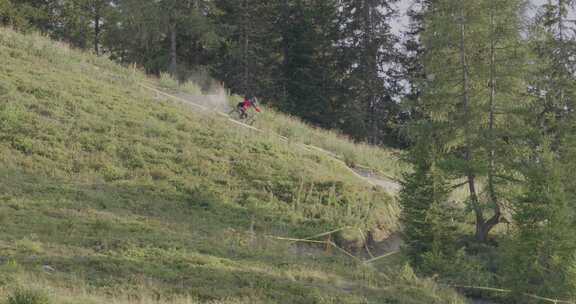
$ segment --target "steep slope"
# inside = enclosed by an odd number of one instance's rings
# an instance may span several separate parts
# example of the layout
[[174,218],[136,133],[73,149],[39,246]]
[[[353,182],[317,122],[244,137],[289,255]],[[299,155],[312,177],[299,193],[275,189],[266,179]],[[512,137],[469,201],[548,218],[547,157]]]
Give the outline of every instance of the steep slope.
[[37,289],[46,290],[55,303],[104,303],[112,300],[124,303],[462,303],[456,294],[415,277],[409,268],[396,266],[401,260],[383,261],[379,271],[345,255],[322,253],[322,248],[311,248],[306,255],[289,244],[272,236],[300,238],[347,226],[367,231],[378,225],[394,231],[397,206],[385,192],[362,182],[340,164],[320,153],[298,150],[273,136],[233,127],[220,117],[191,111],[185,106],[165,100],[156,100],[137,85],[145,76],[131,70],[122,68],[105,59],[78,52],[35,35],[24,36],[7,29],[0,29],[0,163],[0,299],[21,294],[31,296]]

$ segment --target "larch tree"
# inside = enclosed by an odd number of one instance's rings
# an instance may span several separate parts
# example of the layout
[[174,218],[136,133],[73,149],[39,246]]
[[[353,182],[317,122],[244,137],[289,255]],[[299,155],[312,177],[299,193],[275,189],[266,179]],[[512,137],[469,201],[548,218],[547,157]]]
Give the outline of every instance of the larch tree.
[[453,188],[465,187],[468,194],[464,201],[473,212],[475,224],[475,237],[478,242],[487,243],[490,231],[501,221],[503,207],[509,203],[506,190],[514,180],[515,143],[520,140],[524,122],[519,111],[526,105],[523,95],[526,86],[524,80],[525,52],[520,35],[520,14],[524,1],[488,0],[469,2],[449,0],[433,1],[426,14],[421,39],[425,51],[423,57],[424,79],[421,83],[422,95],[418,110],[424,121],[431,121],[442,147],[438,162],[447,177],[457,185]]

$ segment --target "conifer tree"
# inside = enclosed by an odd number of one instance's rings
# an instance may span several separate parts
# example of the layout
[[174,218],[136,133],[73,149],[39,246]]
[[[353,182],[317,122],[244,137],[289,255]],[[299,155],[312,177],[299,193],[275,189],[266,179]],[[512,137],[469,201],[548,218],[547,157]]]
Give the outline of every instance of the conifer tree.
[[280,61],[278,57],[280,35],[274,26],[276,20],[280,18],[278,7],[278,1],[266,1],[244,0],[234,1],[218,0],[215,4],[220,13],[216,18],[216,22],[223,40],[216,59],[216,63],[213,69],[218,78],[222,79],[236,94],[253,95],[267,99],[276,99],[278,90],[278,82],[277,78]]
[[59,11],[58,7],[59,3],[55,1],[41,0],[7,0],[9,3],[2,5],[5,6],[7,11],[10,10],[11,14],[17,19],[20,19],[19,23],[23,26],[30,25],[43,32],[46,33],[52,34],[54,29],[57,25],[56,15]]
[[84,49],[91,49],[97,54],[101,53],[102,38],[105,34],[108,16],[113,8],[111,0],[64,0],[58,2],[57,25],[53,28],[52,35],[53,37],[67,41],[77,47]]
[[523,189],[522,194],[515,202],[515,212],[514,220],[517,230],[511,242],[507,246],[506,258],[502,272],[505,284],[519,293],[530,293],[553,298],[574,299],[576,295],[574,288],[576,281],[576,274],[573,268],[576,262],[576,236],[574,232],[575,227],[573,197],[568,193],[563,181],[563,171],[561,162],[557,162],[557,157],[550,147],[551,138],[545,135],[541,139],[541,144],[524,164],[523,174],[527,181]]
[[195,68],[188,62],[198,62],[193,60],[182,60],[182,54],[187,54],[188,57],[201,56],[205,50],[216,45],[218,38],[210,19],[214,9],[212,1],[204,0],[115,0],[115,17],[108,23],[112,24],[106,44],[112,52],[113,57],[125,62],[143,64],[149,72],[156,73],[167,70],[174,74],[178,74],[183,70]]
[[260,1],[245,0],[236,2],[218,1],[216,6],[223,12],[218,18],[218,23],[225,38],[221,51],[220,61],[215,69],[220,78],[225,79],[228,86],[238,93],[261,96],[264,100],[273,101],[275,106],[287,112],[297,115],[314,124],[327,127],[338,127],[338,116],[340,107],[336,100],[339,93],[339,79],[336,42],[339,38],[337,7],[337,1],[331,0],[281,0],[264,2]]
[[407,81],[408,87],[402,103],[402,110],[399,122],[402,127],[398,130],[403,133],[401,138],[405,145],[410,145],[410,138],[406,134],[411,121],[423,119],[423,114],[420,109],[421,99],[426,83],[426,77],[423,60],[424,60],[425,48],[422,42],[421,36],[425,29],[425,17],[431,6],[431,0],[415,0],[407,11],[407,15],[409,19],[408,29],[404,33],[404,41],[402,45],[406,55],[403,57],[402,64],[403,79]]
[[499,223],[502,215],[502,207],[507,201],[504,190],[513,179],[514,141],[520,140],[523,121],[517,111],[523,107],[524,77],[524,50],[520,41],[519,14],[524,1],[485,0],[472,2],[448,0],[433,1],[425,17],[426,27],[421,37],[425,53],[423,61],[426,80],[422,84],[422,102],[419,106],[423,120],[431,120],[444,141],[439,161],[448,176],[465,186],[468,192],[466,202],[473,211],[476,224],[475,238],[480,242],[486,242],[490,231]]
[[576,237],[574,233],[576,207],[573,203],[575,199],[574,167],[572,161],[576,155],[576,139],[572,135],[576,129],[573,113],[575,99],[574,64],[568,55],[570,51],[570,45],[574,45],[574,36],[569,36],[566,12],[573,1],[551,1],[543,7],[531,34],[531,45],[534,51],[534,71],[529,78],[533,102],[527,112],[526,119],[531,126],[526,138],[528,144],[526,156],[522,158],[521,175],[527,181],[521,191],[522,195],[516,199],[514,221],[518,228],[508,247],[503,276],[507,284],[519,292],[537,293],[548,297],[574,299],[575,294],[576,275],[574,271],[576,246]]
[[12,25],[20,29],[26,29],[30,25],[56,39],[62,40],[72,44],[76,47],[87,49],[90,45],[96,53],[99,53],[100,40],[103,30],[104,21],[110,9],[111,0],[66,0],[56,1],[34,0],[23,0],[19,1],[11,0],[1,0],[0,5],[0,19],[4,19],[3,23]]
[[281,11],[282,11],[278,26],[282,37],[281,48],[282,55],[281,74],[282,88],[286,92],[282,99],[281,107],[286,111],[293,113],[317,125],[328,127],[338,126],[338,105],[335,101],[338,92],[337,49],[333,46],[339,37],[338,28],[337,1],[327,0],[313,0],[311,1],[282,1]]
[[576,60],[574,56],[576,52],[576,21],[569,22],[568,17],[568,10],[576,5],[576,1],[570,0],[555,0],[543,5],[533,28],[531,39],[537,65],[537,69],[531,78],[531,92],[543,107],[541,112],[537,119],[540,126],[557,136],[552,148],[559,145],[562,137],[574,118],[574,110],[576,106],[576,86],[573,85],[576,80]]
[[15,5],[9,0],[0,0],[0,25],[9,26],[17,29],[24,30],[29,26],[28,16],[23,12]]
[[398,78],[398,67],[394,64],[400,61],[400,56],[396,49],[397,37],[392,34],[389,22],[396,12],[392,6],[397,0],[347,0],[341,3],[341,29],[342,35],[339,42],[341,55],[340,64],[344,66],[344,78],[342,82],[345,89],[343,106],[347,115],[344,130],[358,138],[363,138],[374,144],[381,144],[393,131],[393,122],[398,113],[398,107],[394,99],[399,93]]
[[408,159],[413,165],[413,171],[405,175],[402,190],[400,194],[400,201],[402,208],[402,214],[401,219],[404,226],[404,239],[405,245],[404,250],[414,268],[427,272],[423,269],[431,265],[425,265],[424,256],[432,254],[448,257],[453,253],[447,248],[452,247],[450,233],[450,223],[447,219],[447,214],[445,210],[449,192],[447,184],[442,171],[438,166],[437,159],[438,147],[435,140],[438,135],[434,131],[433,122],[423,122],[419,124],[414,124],[410,133],[416,137],[427,137],[427,141],[420,138],[412,138],[417,144],[413,146],[408,154]]
[[91,45],[95,54],[99,55],[101,52],[101,40],[105,26],[107,21],[107,17],[111,9],[112,9],[110,0],[69,0],[69,7],[72,8],[68,16],[73,16],[73,14],[77,14],[83,19],[82,22],[86,32],[82,37],[85,41],[82,43],[85,45]]

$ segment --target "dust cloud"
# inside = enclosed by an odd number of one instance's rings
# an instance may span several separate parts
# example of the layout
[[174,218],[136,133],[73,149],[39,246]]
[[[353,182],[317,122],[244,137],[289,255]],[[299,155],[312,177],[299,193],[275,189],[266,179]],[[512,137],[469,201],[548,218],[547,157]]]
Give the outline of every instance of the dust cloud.
[[202,73],[200,74],[194,74],[189,77],[187,81],[181,83],[181,89],[175,95],[184,101],[194,104],[200,105],[206,108],[206,109],[218,112],[227,113],[232,110],[229,93],[223,84]]

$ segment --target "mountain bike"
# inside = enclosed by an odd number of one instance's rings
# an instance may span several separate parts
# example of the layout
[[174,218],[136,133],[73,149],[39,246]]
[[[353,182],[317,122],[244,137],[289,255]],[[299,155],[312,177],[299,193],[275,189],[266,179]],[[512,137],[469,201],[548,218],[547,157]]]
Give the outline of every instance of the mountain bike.
[[249,125],[253,125],[256,119],[256,115],[255,111],[251,110],[244,112],[237,107],[236,107],[228,113],[228,117],[229,116],[233,119],[244,123]]

